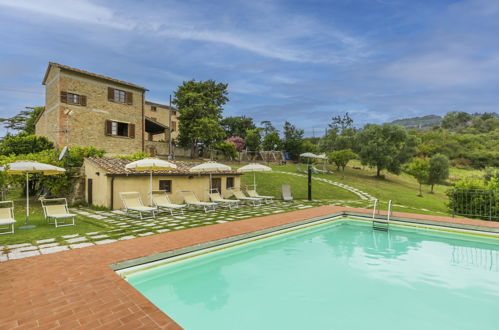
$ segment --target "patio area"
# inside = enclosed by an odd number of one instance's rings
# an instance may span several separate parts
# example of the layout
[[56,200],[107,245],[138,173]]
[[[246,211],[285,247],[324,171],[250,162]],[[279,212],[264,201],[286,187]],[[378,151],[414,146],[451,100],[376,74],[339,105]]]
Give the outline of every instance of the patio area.
[[[40,239],[27,238],[26,242],[22,240],[24,230],[17,230],[15,234],[19,238],[15,244],[1,243],[7,235],[0,236],[0,262],[47,254],[105,244],[168,232],[220,223],[231,222],[249,218],[253,218],[293,211],[321,205],[349,205],[357,207],[366,205],[366,201],[318,201],[314,202],[302,201],[287,202],[275,201],[276,202],[255,207],[244,205],[236,209],[229,210],[225,208],[219,208],[214,212],[205,213],[198,210],[187,210],[184,215],[176,214],[172,216],[168,213],[161,213],[154,219],[141,219],[127,215],[122,211],[118,210],[112,211],[100,211],[87,208],[74,208],[69,211],[78,215],[76,219],[76,229],[80,221],[90,220],[103,226],[101,230],[63,235]],[[35,232],[39,228],[28,229]]]

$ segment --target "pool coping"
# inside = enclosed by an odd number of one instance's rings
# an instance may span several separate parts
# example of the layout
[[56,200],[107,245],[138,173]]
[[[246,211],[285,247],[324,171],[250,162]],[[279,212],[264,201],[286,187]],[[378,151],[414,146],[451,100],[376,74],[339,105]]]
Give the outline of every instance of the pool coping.
[[[65,328],[83,328],[87,329],[108,328],[138,329],[143,328],[182,329],[177,323],[161,311],[117,274],[110,266],[141,258],[155,258],[167,255],[175,250],[186,251],[192,248],[245,236],[255,236],[259,233],[274,231],[278,228],[288,228],[340,215],[359,215],[364,217],[372,215],[372,210],[333,206],[321,206],[296,211],[193,228],[123,241],[23,259],[11,260],[0,264],[0,302],[2,306],[0,310],[0,329]],[[451,218],[398,212],[393,214],[392,219],[402,218],[415,223],[475,230],[492,233],[499,233],[499,222],[456,218]]]

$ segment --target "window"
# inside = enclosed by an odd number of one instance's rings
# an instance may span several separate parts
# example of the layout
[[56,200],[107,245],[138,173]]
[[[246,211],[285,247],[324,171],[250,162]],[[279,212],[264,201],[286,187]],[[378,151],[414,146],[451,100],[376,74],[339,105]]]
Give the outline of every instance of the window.
[[234,177],[227,177],[226,182],[226,187],[227,189],[234,188]]
[[172,131],[176,131],[177,127],[176,129],[176,123],[177,125],[176,121],[172,121],[171,126]]
[[131,105],[133,104],[133,95],[131,92],[127,92],[122,90],[116,89],[109,87],[108,90],[108,100],[114,102],[126,104]]
[[108,120],[106,120],[105,123],[105,135],[108,136],[116,136],[134,138],[135,136],[135,125],[133,124],[127,123]]
[[156,106],[151,106],[151,111],[156,112],[157,110]]
[[61,102],[64,103],[75,105],[79,105],[86,106],[86,96],[67,92],[63,91],[61,91]]
[[176,116],[176,112],[174,109],[172,112],[172,116]]
[[162,190],[168,193],[171,193],[172,189],[172,180],[159,180],[159,190]]

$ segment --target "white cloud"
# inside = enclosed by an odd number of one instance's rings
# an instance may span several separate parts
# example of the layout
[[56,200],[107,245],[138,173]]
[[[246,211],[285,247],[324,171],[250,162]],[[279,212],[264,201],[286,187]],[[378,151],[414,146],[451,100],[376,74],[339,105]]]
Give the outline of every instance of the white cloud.
[[92,24],[97,24],[122,29],[133,29],[136,23],[116,18],[114,12],[109,8],[92,3],[86,0],[59,1],[55,0],[0,0],[0,6],[10,7],[14,9],[30,11],[35,13],[54,16],[62,19]]
[[[166,11],[160,9],[156,12],[148,7],[132,3],[132,10],[120,12],[87,0],[60,1],[54,0],[0,0],[0,5],[17,10],[26,11],[44,15],[48,15],[76,23],[91,24],[118,29],[133,30],[151,37],[168,38],[223,44],[266,57],[287,61],[309,63],[339,63],[350,62],[363,55],[361,49],[365,46],[362,41],[331,27],[322,26],[314,20],[305,16],[287,13],[281,8],[266,3],[266,6],[255,6],[252,13],[246,17],[246,24],[242,30],[240,24],[233,18],[226,20],[225,24],[216,17],[198,15],[201,10],[179,5],[172,6]],[[333,44],[335,49],[330,49],[325,53],[301,43],[304,38],[310,40],[312,44]]]

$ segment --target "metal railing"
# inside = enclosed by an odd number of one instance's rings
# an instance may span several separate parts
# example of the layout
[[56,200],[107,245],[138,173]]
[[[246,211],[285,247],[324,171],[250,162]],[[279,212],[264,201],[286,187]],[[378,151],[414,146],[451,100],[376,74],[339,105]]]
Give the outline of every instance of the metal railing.
[[[372,226],[373,224],[373,229],[379,230],[388,231],[390,219],[392,212],[392,200],[389,200],[388,205],[388,209],[387,213],[386,220],[384,219],[376,218],[376,215],[380,215],[381,208],[381,204],[377,198],[374,203],[372,219],[373,221]],[[378,204],[379,208],[377,209]]]
[[467,217],[484,219],[492,221],[495,220],[499,220],[499,190],[495,189],[467,189],[455,188],[450,190],[448,194],[450,199],[449,205],[451,209],[453,216],[458,215]]

